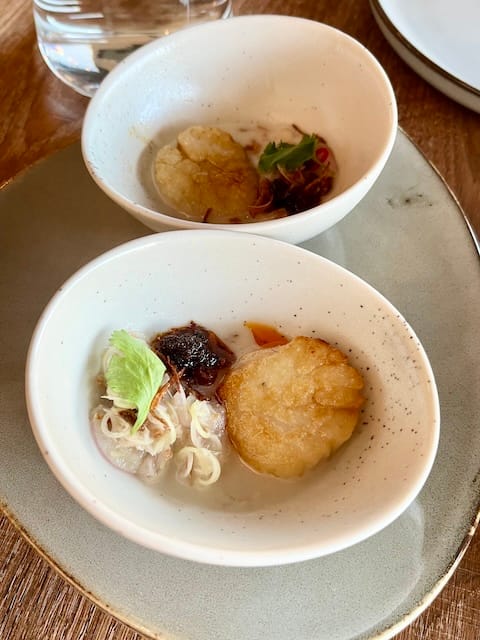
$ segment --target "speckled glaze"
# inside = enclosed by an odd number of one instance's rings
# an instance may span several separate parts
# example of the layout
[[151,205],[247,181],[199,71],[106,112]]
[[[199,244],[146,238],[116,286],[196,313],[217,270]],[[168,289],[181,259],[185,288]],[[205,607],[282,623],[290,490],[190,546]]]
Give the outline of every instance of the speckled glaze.
[[36,321],[46,302],[66,278],[89,259],[114,246],[148,232],[105,198],[92,184],[83,168],[78,147],[73,147],[34,168],[0,194],[3,268],[2,297],[10,301],[0,319],[2,334],[11,336],[2,349],[0,373],[4,399],[0,433],[0,479],[3,503],[28,536],[69,579],[103,607],[151,637],[181,640],[222,640],[226,638],[278,640],[366,640],[391,638],[435,597],[451,573],[473,530],[478,509],[480,389],[470,383],[480,376],[480,348],[476,339],[480,307],[478,254],[457,205],[437,175],[401,132],[388,165],[371,193],[346,220],[303,246],[347,267],[387,295],[414,328],[429,356],[438,386],[442,415],[442,427],[437,459],[422,492],[401,517],[370,539],[327,557],[288,566],[252,569],[215,567],[178,560],[145,549],[111,532],[80,508],[61,487],[44,463],[31,432],[25,412],[23,375],[27,346]]
[[[369,285],[342,267],[306,249],[256,235],[217,230],[168,232],[137,239],[101,255],[70,278],[48,304],[32,336],[26,372],[27,409],[38,445],[52,471],[73,497],[101,522],[139,544],[182,558],[226,566],[272,566],[319,557],[348,547],[378,532],[402,513],[421,489],[431,468],[437,449],[440,423],[438,398],[433,372],[420,342],[399,312]],[[195,321],[212,330],[234,350],[237,341],[252,338],[243,323],[252,319],[278,328],[287,336],[303,335],[321,338],[342,350],[364,377],[366,402],[351,440],[316,471],[297,481],[276,481],[226,460],[219,482],[207,491],[183,490],[163,482],[151,487],[110,464],[95,446],[88,419],[100,396],[96,382],[109,336],[116,328],[138,331],[147,337]],[[67,371],[60,390],[57,372]]]

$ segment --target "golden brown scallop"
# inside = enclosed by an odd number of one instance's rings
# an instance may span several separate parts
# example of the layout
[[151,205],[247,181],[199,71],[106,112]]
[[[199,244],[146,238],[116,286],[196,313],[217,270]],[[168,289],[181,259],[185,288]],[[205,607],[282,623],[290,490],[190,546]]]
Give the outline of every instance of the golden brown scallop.
[[188,218],[202,222],[219,223],[244,222],[250,205],[255,201],[257,195],[258,175],[248,158],[244,148],[226,132],[214,127],[193,126],[180,133],[176,145],[169,145],[160,149],[156,157],[155,166],[155,177],[158,188],[165,201]]
[[363,380],[359,372],[348,364],[346,355],[322,340],[299,336],[285,345],[259,350],[240,358],[236,367],[228,373],[219,390],[220,396],[226,407],[228,435],[242,459],[255,470],[283,478],[299,476],[329,456],[350,438],[356,425],[364,399],[362,394]]

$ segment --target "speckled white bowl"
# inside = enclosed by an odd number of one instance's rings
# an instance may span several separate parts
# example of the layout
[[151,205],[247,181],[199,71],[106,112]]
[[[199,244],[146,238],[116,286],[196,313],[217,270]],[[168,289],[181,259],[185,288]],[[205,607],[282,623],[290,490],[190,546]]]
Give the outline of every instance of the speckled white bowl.
[[[177,231],[144,237],[115,248],[82,268],[57,292],[39,320],[30,345],[26,375],[28,412],[37,442],[48,464],[61,483],[86,510],[117,532],[141,544],[172,555],[213,564],[250,566],[288,563],[325,555],[359,542],[392,522],[412,501],[426,480],[435,456],[439,434],[439,406],[433,374],[421,344],[399,312],[373,288],[343,268],[304,249],[260,236],[212,230],[203,232]],[[160,485],[153,488],[110,465],[98,451],[89,427],[89,414],[99,399],[95,380],[109,335],[118,327],[152,334],[193,320],[204,324],[233,346],[236,334],[248,333],[242,323],[249,319],[273,324],[292,337],[299,334],[321,337],[344,350],[365,378],[367,402],[355,435],[327,462],[317,468],[306,482],[287,483],[254,475],[249,489],[237,488],[239,499],[232,501],[228,490],[213,500],[197,500],[191,491],[174,497]],[[228,479],[229,466],[223,468]]]
[[190,221],[173,216],[171,209],[162,202],[154,185],[152,174],[153,159],[159,147],[171,142],[181,130],[194,124],[221,126],[227,123],[295,124],[308,132],[316,132],[324,136],[333,149],[339,163],[339,173],[329,198],[319,206],[305,212],[274,221],[235,225],[236,231],[260,234],[295,243],[308,239],[329,228],[349,213],[371,188],[388,159],[397,132],[397,109],[392,87],[382,67],[367,49],[347,35],[331,27],[314,21],[284,16],[254,15],[213,22],[183,30],[145,46],[124,60],[107,76],[89,105],[83,125],[82,147],[85,163],[93,178],[106,194],[155,232],[173,228],[184,229],[227,228],[232,227]]

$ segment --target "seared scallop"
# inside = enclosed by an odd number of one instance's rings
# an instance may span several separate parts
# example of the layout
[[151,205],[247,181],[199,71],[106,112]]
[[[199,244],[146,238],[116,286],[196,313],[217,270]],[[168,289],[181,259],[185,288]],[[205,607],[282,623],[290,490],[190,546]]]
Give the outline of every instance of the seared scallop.
[[227,223],[244,222],[250,206],[257,198],[258,174],[248,158],[244,148],[226,132],[214,127],[193,126],[179,134],[176,145],[168,145],[158,151],[155,163],[155,178],[159,191],[166,203],[190,219],[202,222],[217,223]]
[[346,355],[322,340],[298,336],[285,345],[258,350],[241,358],[234,369],[228,373],[219,390],[219,394],[226,408],[228,435],[242,459],[255,470],[283,478],[300,476],[328,457],[350,438],[356,426],[364,399],[362,394],[363,382],[361,374],[349,364]]

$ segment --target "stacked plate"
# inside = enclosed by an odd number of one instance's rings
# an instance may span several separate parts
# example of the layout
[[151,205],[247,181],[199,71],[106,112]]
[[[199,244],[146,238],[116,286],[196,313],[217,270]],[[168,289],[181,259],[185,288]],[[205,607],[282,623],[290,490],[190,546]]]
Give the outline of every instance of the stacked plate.
[[480,3],[476,0],[458,0],[454,2],[447,0],[404,0],[400,3],[393,0],[369,0],[374,16],[388,42],[409,66],[433,86],[457,102],[475,111],[480,113],[480,68],[478,64],[480,57],[480,39],[478,35],[478,25],[480,21]]

